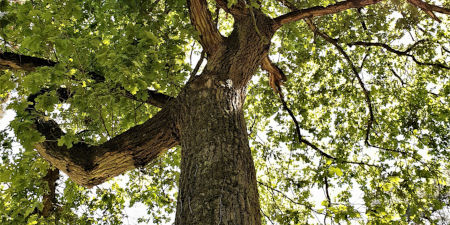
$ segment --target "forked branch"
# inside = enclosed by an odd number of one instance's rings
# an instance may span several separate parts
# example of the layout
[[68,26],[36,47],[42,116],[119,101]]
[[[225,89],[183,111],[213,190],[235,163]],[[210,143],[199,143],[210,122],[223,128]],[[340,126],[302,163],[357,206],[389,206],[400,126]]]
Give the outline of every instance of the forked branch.
[[207,1],[205,0],[189,0],[187,1],[190,14],[191,21],[195,28],[199,33],[200,38],[200,42],[202,46],[208,54],[212,54],[220,45],[223,41],[223,38],[215,25],[210,12],[208,8]]
[[58,146],[57,140],[65,134],[54,121],[43,118],[35,118],[35,127],[46,139],[45,141],[36,145],[36,148],[41,155],[55,167],[66,173],[72,180],[81,185],[88,187],[93,187],[127,171],[147,164],[168,149],[177,145],[178,141],[168,109],[171,107],[166,107],[143,124],[138,125],[102,144],[97,146],[93,146],[83,143],[76,143],[70,148],[63,146]]
[[388,45],[384,43],[372,42],[366,42],[360,41],[348,43],[346,44],[350,46],[354,46],[373,47],[371,46],[379,47],[383,48],[388,51],[396,54],[400,56],[405,56],[410,58],[416,63],[419,65],[426,66],[432,66],[444,69],[450,69],[450,67],[444,64],[436,62],[424,62],[420,61],[413,55],[408,52],[412,51],[418,44],[425,42],[425,40],[419,40],[403,51],[397,50]]
[[[41,155],[55,167],[64,172],[74,181],[79,184],[88,187],[100,184],[112,178],[136,167],[144,166],[166,150],[173,147],[178,144],[177,134],[171,115],[172,107],[166,102],[171,100],[163,95],[154,93],[161,102],[156,102],[160,107],[166,106],[152,118],[140,125],[138,125],[102,144],[97,146],[92,146],[85,143],[76,143],[70,148],[63,146],[58,146],[57,140],[65,135],[56,122],[40,115],[34,108],[34,104],[36,97],[49,91],[47,87],[27,99],[32,103],[27,110],[30,114],[37,115],[34,119],[34,127],[47,139],[43,142],[36,144],[36,148]],[[6,69],[32,71],[41,66],[54,66],[56,63],[38,58],[23,56],[12,53],[4,53],[0,55],[2,65],[1,69]],[[60,100],[66,100],[71,96],[63,93],[68,90],[57,89]]]
[[323,38],[328,42],[335,46],[338,50],[344,57],[348,64],[351,68],[354,74],[357,79],[360,86],[363,91],[368,109],[369,113],[369,119],[368,119],[366,132],[365,143],[368,144],[369,142],[369,137],[372,126],[374,122],[374,116],[372,103],[370,94],[360,76],[358,70],[354,64],[353,63],[349,56],[345,51],[339,44],[337,40],[333,39],[326,34],[322,32],[318,29],[310,18],[309,18],[305,20],[308,25],[312,31]]

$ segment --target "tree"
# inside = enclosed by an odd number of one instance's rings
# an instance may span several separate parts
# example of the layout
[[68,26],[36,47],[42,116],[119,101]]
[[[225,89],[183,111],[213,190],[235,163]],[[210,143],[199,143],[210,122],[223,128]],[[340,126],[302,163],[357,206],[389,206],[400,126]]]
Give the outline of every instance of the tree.
[[[21,194],[11,194],[12,189],[3,187],[2,201],[7,202],[1,222],[51,220],[94,222],[86,215],[58,205],[55,183],[61,171],[77,184],[90,188],[135,168],[144,168],[170,149],[180,145],[180,152],[172,152],[160,161],[161,168],[143,172],[160,174],[160,178],[179,176],[166,172],[180,166],[175,224],[259,224],[264,223],[305,224],[318,214],[323,222],[358,221],[390,224],[394,221],[437,224],[436,212],[445,209],[448,199],[449,136],[448,103],[449,18],[448,1],[434,4],[416,0],[384,2],[379,0],[315,1],[214,1],[194,0],[182,1],[75,1],[8,1],[2,0],[1,32],[3,52],[0,56],[2,98],[11,97],[9,105],[17,114],[10,127],[24,150],[13,156],[9,145],[11,141],[5,133],[1,182],[27,184]],[[124,201],[122,188],[115,187],[115,192],[103,192],[90,206],[111,214],[110,223],[117,223]],[[83,189],[68,180],[65,193],[58,199],[75,205],[87,204],[87,197],[73,195]],[[310,198],[311,191],[323,187],[325,197],[319,204]],[[34,199],[35,205],[22,210],[19,202],[10,203],[19,195],[23,202]],[[357,208],[352,202],[357,192],[363,193],[362,208]],[[188,61],[194,55],[200,55],[197,65],[191,70]],[[158,203],[160,209],[174,203],[167,199]],[[38,177],[42,184],[34,184]]]

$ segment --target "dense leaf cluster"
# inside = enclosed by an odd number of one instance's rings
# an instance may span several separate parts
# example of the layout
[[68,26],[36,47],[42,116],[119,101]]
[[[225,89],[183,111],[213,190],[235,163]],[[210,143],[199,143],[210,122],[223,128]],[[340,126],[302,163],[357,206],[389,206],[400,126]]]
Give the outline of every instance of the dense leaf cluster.
[[[438,14],[440,23],[405,1],[386,1],[366,8],[349,10],[312,19],[319,30],[315,32],[303,21],[287,24],[278,31],[272,41],[271,56],[289,78],[283,89],[285,101],[296,117],[304,137],[334,158],[328,158],[298,140],[295,124],[270,86],[265,72],[259,72],[249,85],[246,103],[246,116],[258,178],[262,214],[266,224],[346,223],[397,224],[446,224],[450,222],[449,202],[450,190],[449,115],[450,17]],[[2,0],[0,6],[0,34],[2,51],[42,58],[55,62],[55,66],[37,68],[32,71],[2,70],[0,76],[0,98],[8,99],[8,107],[17,113],[8,128],[0,134],[0,224],[57,224],[127,224],[126,207],[147,207],[147,213],[139,222],[162,224],[173,220],[180,158],[178,149],[170,151],[144,168],[129,172],[126,176],[90,190],[78,186],[65,177],[58,179],[53,213],[49,216],[42,216],[43,196],[50,191],[43,179],[50,167],[33,149],[36,142],[51,141],[70,147],[81,140],[91,145],[102,143],[132,127],[145,121],[157,112],[157,108],[145,103],[150,88],[175,97],[188,79],[199,55],[198,35],[191,26],[184,1],[169,0],[97,1],[63,0],[15,1]],[[30,105],[40,114],[59,123],[67,134],[56,140],[46,140],[33,127]],[[291,11],[280,0],[249,1],[249,7],[259,8],[272,17]],[[226,35],[232,30],[232,18],[222,10],[215,12],[215,5],[211,0],[210,8],[221,32]],[[297,8],[331,5],[337,2],[325,0],[301,1],[290,2]],[[358,80],[358,75],[370,95],[373,118],[369,117],[367,99]],[[348,58],[334,45],[321,36],[319,32],[331,38],[344,51]],[[28,96],[46,90],[31,102]],[[448,7],[450,2],[445,0],[439,3]]]

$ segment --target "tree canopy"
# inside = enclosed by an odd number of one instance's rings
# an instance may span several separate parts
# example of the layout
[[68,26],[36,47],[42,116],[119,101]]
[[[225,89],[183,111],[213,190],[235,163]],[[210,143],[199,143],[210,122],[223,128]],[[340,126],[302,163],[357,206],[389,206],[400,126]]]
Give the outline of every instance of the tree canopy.
[[[1,134],[0,161],[0,224],[126,224],[127,207],[146,207],[146,214],[139,221],[145,223],[164,224],[174,220],[181,157],[178,137],[165,134],[164,106],[177,97],[185,86],[201,74],[214,51],[218,51],[212,43],[221,36],[228,37],[236,30],[241,8],[248,10],[254,20],[254,30],[271,46],[268,55],[248,84],[244,110],[252,154],[255,165],[263,224],[329,224],[333,223],[390,224],[446,224],[450,222],[450,166],[449,137],[450,1],[395,0],[391,1],[361,0],[334,1],[322,0],[203,1],[165,0],[105,0],[101,1],[55,0],[14,1],[2,0],[0,4],[0,97],[5,108],[15,111],[15,117]],[[271,40],[267,40],[257,24],[260,13],[271,18],[274,34]],[[153,142],[142,144],[136,140],[140,133],[165,139],[165,143]],[[145,149],[158,146],[158,151],[138,153],[131,158],[126,155],[132,149]],[[82,173],[93,162],[99,175]],[[111,180],[105,185],[89,189],[125,172],[126,176]],[[203,4],[200,11],[188,4]],[[70,178],[58,172],[62,166]],[[78,161],[80,155],[87,155],[86,161]],[[105,157],[113,164],[102,165]],[[66,167],[67,157],[74,160]],[[112,165],[121,167],[110,171]]]

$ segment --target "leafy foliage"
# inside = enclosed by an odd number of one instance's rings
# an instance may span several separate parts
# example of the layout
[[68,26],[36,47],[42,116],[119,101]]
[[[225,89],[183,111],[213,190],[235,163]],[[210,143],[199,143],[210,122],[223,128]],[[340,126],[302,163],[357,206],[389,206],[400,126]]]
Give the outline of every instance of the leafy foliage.
[[[369,136],[370,147],[364,142],[368,118],[365,98],[350,65],[335,47],[309,29],[307,23],[300,21],[283,26],[272,40],[271,56],[289,77],[283,88],[287,103],[299,122],[302,134],[336,159],[329,159],[297,140],[294,124],[269,86],[266,74],[260,71],[252,80],[246,100],[246,117],[258,176],[260,200],[266,224],[301,224],[326,222],[384,224],[445,224],[449,222],[450,173],[449,134],[449,107],[450,17],[440,16],[442,22],[438,23],[416,8],[402,1],[388,1],[358,10],[347,10],[340,13],[315,18],[314,22],[321,31],[339,42],[357,68],[371,96],[375,120]],[[7,131],[1,132],[0,197],[0,223],[5,224],[54,224],[58,221],[64,224],[120,224],[126,221],[125,207],[147,207],[147,215],[138,221],[163,225],[173,219],[180,159],[179,150],[170,151],[144,168],[130,172],[124,177],[92,190],[80,187],[64,177],[58,181],[55,212],[46,219],[36,212],[43,209],[42,196],[49,191],[43,179],[49,166],[33,149],[35,143],[45,140],[33,127],[27,108],[30,104],[26,97],[44,88],[51,90],[35,99],[35,109],[60,123],[66,133],[57,143],[69,147],[81,140],[94,144],[102,143],[132,127],[145,121],[157,112],[156,108],[141,102],[148,99],[147,87],[175,97],[187,80],[193,67],[192,56],[196,56],[198,35],[190,24],[185,2],[172,0],[96,1],[63,0],[59,1],[3,1],[0,6],[0,33],[3,51],[44,58],[57,63],[54,67],[43,67],[30,72],[3,70],[0,76],[0,98],[11,96],[8,108],[17,112]],[[275,0],[264,0],[259,3],[251,2],[251,7],[258,8],[273,17],[289,11]],[[229,35],[233,21],[222,9],[218,15],[221,32]],[[336,1],[316,0],[291,2],[298,8],[330,5]],[[384,43],[398,51],[408,51],[402,55],[381,46],[355,45],[357,41],[368,43]],[[61,103],[57,92],[57,88],[67,88],[69,97]],[[94,73],[105,77],[102,83],[95,79]],[[126,97],[126,91],[136,96],[138,101]],[[449,7],[449,0],[441,4]]]

